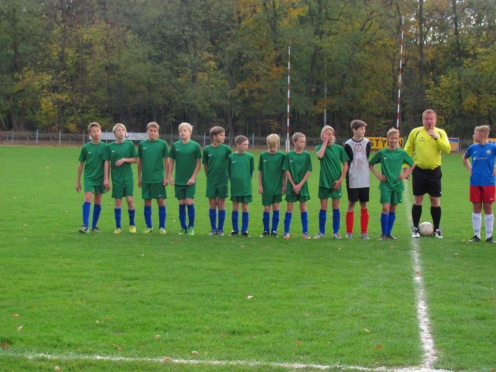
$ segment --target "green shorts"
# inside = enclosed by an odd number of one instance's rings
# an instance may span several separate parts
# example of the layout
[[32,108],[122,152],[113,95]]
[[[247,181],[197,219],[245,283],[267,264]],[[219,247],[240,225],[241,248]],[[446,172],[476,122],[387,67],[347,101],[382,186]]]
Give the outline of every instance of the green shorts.
[[282,195],[272,195],[262,194],[262,205],[265,206],[271,206],[275,203],[280,203],[282,200]]
[[394,191],[389,188],[381,188],[380,191],[380,203],[382,204],[386,203],[393,204],[397,204],[402,203],[402,191]]
[[142,183],[142,199],[146,200],[157,199],[166,199],[167,197],[165,186],[161,183]]
[[250,195],[246,195],[248,196],[231,196],[230,200],[233,202],[237,202],[247,204],[247,203],[251,203],[253,200],[252,196]]
[[292,202],[290,203],[298,202],[302,203],[307,201],[310,200],[310,196],[308,195],[304,195],[292,193],[287,193],[285,198],[286,202]]
[[112,198],[119,199],[130,196],[132,197],[134,194],[134,183],[131,181],[123,183],[113,183],[112,186]]
[[321,187],[319,185],[318,198],[321,199],[327,199],[331,198],[334,199],[338,199],[342,197],[342,192],[340,187],[339,190],[335,190],[331,188]]
[[206,192],[206,197],[209,198],[213,198],[226,199],[229,195],[228,189],[228,185],[216,186],[209,186],[207,183]]
[[86,183],[85,181],[84,186],[84,192],[91,192],[95,194],[103,194],[106,192],[105,187],[101,184],[96,185],[93,183]]
[[195,198],[196,190],[196,183],[192,185],[175,185],[175,195],[176,199],[181,200],[189,199],[193,199]]

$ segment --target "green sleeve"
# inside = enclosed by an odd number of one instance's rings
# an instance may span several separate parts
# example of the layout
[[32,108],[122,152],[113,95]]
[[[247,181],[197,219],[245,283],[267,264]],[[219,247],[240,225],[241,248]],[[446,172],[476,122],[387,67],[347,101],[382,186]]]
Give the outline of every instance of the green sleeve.
[[341,157],[341,162],[344,163],[349,161],[350,160],[346,152],[343,147],[340,147]]
[[307,151],[307,171],[313,172],[311,157],[309,153]]
[[370,161],[369,164],[374,165],[378,163],[380,159],[380,152],[377,152]]
[[171,159],[176,159],[176,153],[175,144],[172,144],[169,155]]
[[142,143],[141,141],[138,145],[138,158],[142,159]]
[[196,144],[196,148],[195,159],[201,159],[202,157],[201,148],[199,144],[197,142]]
[[210,147],[205,147],[203,152],[202,163],[203,164],[207,164],[208,166],[208,148]]
[[407,163],[410,166],[412,166],[414,163],[413,159],[407,154],[409,153],[404,152],[404,156],[403,163]]
[[80,155],[78,160],[80,161],[78,162],[85,162],[86,160],[86,156],[87,154],[86,149],[84,146],[81,150]]
[[164,158],[168,158],[169,156],[169,150],[167,142],[164,141],[164,145],[163,154],[162,153],[163,157]]

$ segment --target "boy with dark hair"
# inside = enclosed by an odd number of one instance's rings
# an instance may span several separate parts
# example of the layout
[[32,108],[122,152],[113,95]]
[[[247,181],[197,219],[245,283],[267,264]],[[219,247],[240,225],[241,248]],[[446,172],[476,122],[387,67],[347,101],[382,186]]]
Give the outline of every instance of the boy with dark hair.
[[[207,180],[206,191],[206,195],[209,199],[209,215],[211,226],[211,231],[208,235],[219,235],[223,236],[223,230],[226,212],[225,207],[225,200],[229,194],[228,189],[229,178],[228,173],[228,157],[232,152],[230,147],[224,144],[225,138],[225,129],[219,126],[215,126],[210,129],[210,135],[212,139],[212,144],[204,148],[203,153],[203,160],[204,168]],[[218,225],[216,224],[217,220],[217,207],[218,209]]]
[[237,236],[239,233],[239,216],[238,212],[240,202],[242,205],[242,221],[241,236],[246,237],[250,237],[248,232],[249,218],[249,205],[252,201],[252,177],[254,169],[254,156],[246,152],[249,144],[248,138],[241,135],[236,137],[235,142],[238,151],[229,155],[228,169],[231,185],[231,200],[233,203],[232,218],[232,225],[233,229],[230,236]]
[[106,191],[104,187],[104,159],[106,144],[100,141],[101,131],[100,123],[93,122],[88,125],[88,131],[91,137],[91,141],[83,146],[80,153],[76,189],[77,193],[81,191],[81,177],[84,167],[84,203],[82,208],[83,222],[83,226],[79,228],[79,232],[84,233],[89,233],[89,218],[93,193],[95,194],[92,225],[91,231],[96,232],[101,232],[97,225],[101,211],[101,202],[103,193]]
[[349,169],[346,177],[347,183],[348,207],[346,217],[346,238],[353,238],[354,212],[355,205],[358,200],[360,204],[361,239],[369,239],[368,232],[367,234],[369,217],[367,206],[369,200],[370,178],[370,171],[368,163],[371,147],[370,141],[364,137],[367,125],[364,121],[358,120],[353,120],[350,125],[354,136],[345,142],[344,149],[349,158]]

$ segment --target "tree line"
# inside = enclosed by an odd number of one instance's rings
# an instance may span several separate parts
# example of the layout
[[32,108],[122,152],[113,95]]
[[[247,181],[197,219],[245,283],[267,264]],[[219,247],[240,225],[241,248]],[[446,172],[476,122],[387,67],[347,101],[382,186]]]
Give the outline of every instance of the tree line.
[[404,29],[404,45],[400,127],[404,132],[420,124],[421,111],[429,107],[437,111],[439,123],[450,135],[469,136],[476,124],[493,124],[496,118],[496,1],[490,0],[166,0],[0,0],[0,124],[2,129],[80,132],[92,121],[97,121],[107,130],[117,122],[125,123],[130,131],[143,131],[148,121],[158,121],[162,133],[175,133],[180,122],[187,121],[200,133],[215,125],[223,125],[230,133],[254,133],[258,136],[286,130],[288,46],[291,46],[291,128],[317,137],[324,122],[334,126],[338,135],[348,135],[350,121],[358,118],[369,123],[368,134],[380,135],[396,124],[399,76],[401,33]]

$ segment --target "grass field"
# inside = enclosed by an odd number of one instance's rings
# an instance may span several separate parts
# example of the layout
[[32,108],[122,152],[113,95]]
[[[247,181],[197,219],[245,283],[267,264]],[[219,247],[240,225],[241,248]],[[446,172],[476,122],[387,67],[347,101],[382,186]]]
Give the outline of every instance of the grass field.
[[[83,196],[75,191],[79,148],[17,147],[0,147],[0,193],[2,200],[0,219],[0,370],[83,370],[285,370],[300,362],[309,370],[318,365],[342,371],[355,367],[396,369],[425,366],[417,312],[416,276],[423,277],[431,331],[438,358],[434,365],[436,369],[487,371],[496,368],[496,248],[486,243],[467,244],[472,234],[467,172],[461,163],[461,155],[445,156],[443,162],[443,240],[422,237],[414,246],[410,237],[407,205],[412,199],[410,188],[405,194],[406,203],[399,207],[393,234],[398,237],[397,241],[380,242],[380,206],[376,179],[372,180],[369,233],[372,240],[303,240],[298,212],[293,215],[291,240],[258,237],[262,231],[260,195],[255,195],[250,208],[250,239],[209,236],[208,202],[203,195],[205,180],[203,171],[198,179],[196,236],[179,237],[178,210],[172,187],[168,187],[167,214],[167,235],[114,234],[113,199],[105,194],[99,226],[103,234],[79,234]],[[309,204],[310,234],[317,233],[319,203],[317,198],[318,162],[314,156],[314,172],[310,178],[311,200]],[[138,232],[144,228],[140,190],[135,189]],[[422,270],[416,273],[412,257],[413,250],[419,252]],[[228,202],[226,230],[230,230],[230,206]],[[343,234],[345,207],[345,196],[341,206]],[[424,218],[430,221],[429,206],[424,205]],[[359,213],[356,209],[355,234],[359,231]],[[158,210],[153,205],[153,219],[156,226]],[[127,211],[123,207],[123,225],[127,225]],[[241,363],[217,365],[216,361]],[[99,361],[96,356],[116,359]],[[201,364],[185,364],[190,359]],[[333,223],[329,215],[328,230]]]

